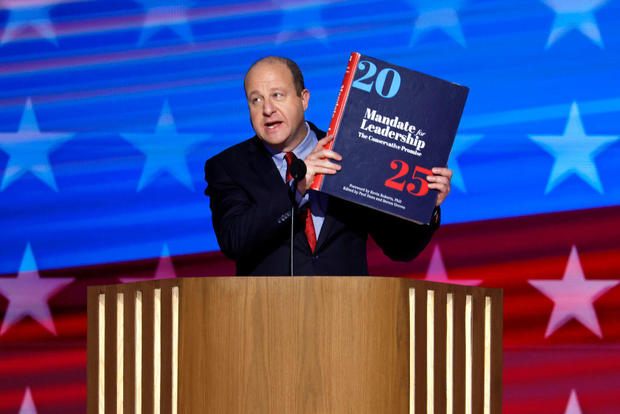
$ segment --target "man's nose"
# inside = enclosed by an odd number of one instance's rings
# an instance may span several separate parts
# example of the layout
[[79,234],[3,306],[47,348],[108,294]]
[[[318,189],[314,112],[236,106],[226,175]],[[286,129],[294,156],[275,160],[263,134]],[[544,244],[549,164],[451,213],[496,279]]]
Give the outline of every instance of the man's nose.
[[272,115],[275,111],[275,107],[272,102],[271,99],[267,98],[269,99],[265,99],[263,107],[263,114],[266,116]]

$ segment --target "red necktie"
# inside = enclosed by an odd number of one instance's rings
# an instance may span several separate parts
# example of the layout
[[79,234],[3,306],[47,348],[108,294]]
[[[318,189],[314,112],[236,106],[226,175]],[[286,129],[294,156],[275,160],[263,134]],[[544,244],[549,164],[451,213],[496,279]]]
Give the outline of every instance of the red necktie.
[[[317,239],[311,212],[309,205],[304,214],[305,220],[305,229],[304,231],[310,247],[312,252],[314,253],[316,246]],[[290,182],[293,178],[289,171],[292,161],[296,158],[293,152],[287,152],[285,155],[285,159],[287,163],[286,178],[286,183]]]
[[285,153],[285,159],[287,163],[286,176],[285,182],[289,183],[293,178],[290,172],[290,167],[292,163],[292,162],[296,157],[293,152],[289,152]]

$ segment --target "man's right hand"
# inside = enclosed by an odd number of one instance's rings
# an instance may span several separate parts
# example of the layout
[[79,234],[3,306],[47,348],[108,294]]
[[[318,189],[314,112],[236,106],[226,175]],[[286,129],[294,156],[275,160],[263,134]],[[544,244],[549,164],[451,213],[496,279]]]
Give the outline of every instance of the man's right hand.
[[330,159],[338,161],[342,161],[342,156],[334,151],[324,148],[328,143],[333,140],[334,136],[327,136],[319,141],[310,154],[304,159],[307,169],[304,179],[299,182],[297,186],[298,192],[303,196],[311,186],[314,180],[316,174],[327,174],[334,175],[343,168],[340,165],[330,161]]

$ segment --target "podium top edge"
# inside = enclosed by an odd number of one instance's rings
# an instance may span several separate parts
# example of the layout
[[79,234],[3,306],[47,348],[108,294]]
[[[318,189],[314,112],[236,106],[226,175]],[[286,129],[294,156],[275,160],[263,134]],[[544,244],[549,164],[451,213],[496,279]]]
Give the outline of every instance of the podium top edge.
[[484,291],[490,294],[503,294],[503,289],[495,287],[462,285],[395,276],[275,276],[206,276],[202,277],[187,277],[138,281],[125,283],[87,286],[88,292],[95,291],[102,293],[107,290],[134,290],[141,287],[148,289],[164,288],[165,289],[188,284],[194,285],[203,281],[210,281],[216,283],[228,282],[232,284],[257,282],[262,283],[285,283],[289,281],[294,284],[308,284],[314,281],[321,284],[330,283],[336,284],[346,282],[353,284],[367,283],[374,284],[385,284],[404,285],[403,287],[415,288],[460,290],[468,294],[477,291]]

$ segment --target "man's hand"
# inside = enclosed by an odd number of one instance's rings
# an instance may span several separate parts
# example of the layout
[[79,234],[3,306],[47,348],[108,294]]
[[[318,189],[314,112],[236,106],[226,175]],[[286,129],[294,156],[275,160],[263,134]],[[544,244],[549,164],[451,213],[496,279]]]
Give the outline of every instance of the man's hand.
[[333,140],[333,136],[327,136],[319,141],[310,154],[304,159],[307,169],[305,178],[298,183],[297,188],[298,192],[302,195],[304,195],[313,183],[316,174],[336,174],[342,167],[338,164],[331,162],[329,159],[340,161],[342,160],[342,156],[335,152],[324,148],[326,144]]
[[430,176],[427,176],[428,185],[429,189],[435,189],[439,191],[437,199],[436,206],[438,206],[443,202],[450,192],[451,186],[451,180],[453,173],[449,168],[433,167],[432,171],[434,175]]

